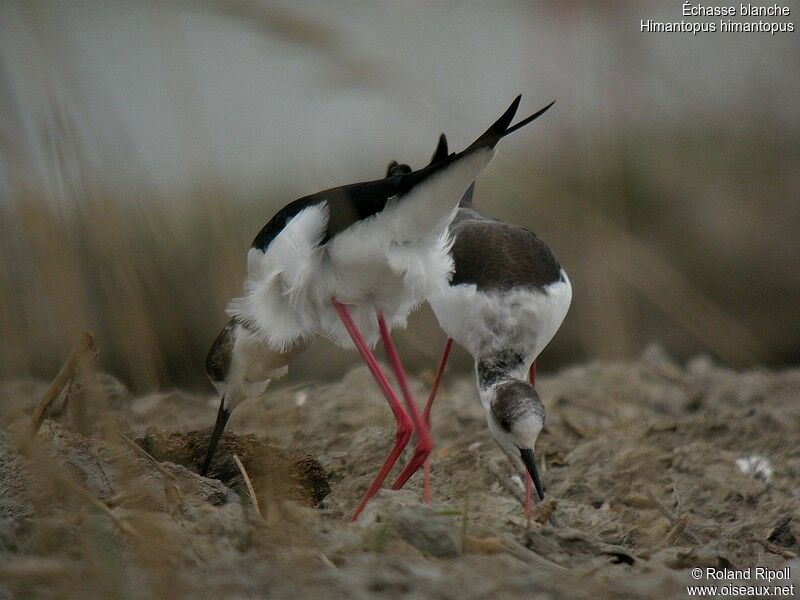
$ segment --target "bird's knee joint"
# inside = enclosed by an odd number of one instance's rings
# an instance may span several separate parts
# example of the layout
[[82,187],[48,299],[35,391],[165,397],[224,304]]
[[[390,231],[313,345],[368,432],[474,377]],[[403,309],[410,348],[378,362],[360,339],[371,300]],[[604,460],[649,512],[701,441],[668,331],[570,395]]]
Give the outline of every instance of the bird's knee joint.
[[413,430],[413,426],[409,423],[402,422],[398,424],[396,435],[396,439],[398,443],[407,444],[411,437]]
[[428,437],[419,441],[416,446],[415,453],[417,456],[426,457],[432,452],[433,446],[433,441]]

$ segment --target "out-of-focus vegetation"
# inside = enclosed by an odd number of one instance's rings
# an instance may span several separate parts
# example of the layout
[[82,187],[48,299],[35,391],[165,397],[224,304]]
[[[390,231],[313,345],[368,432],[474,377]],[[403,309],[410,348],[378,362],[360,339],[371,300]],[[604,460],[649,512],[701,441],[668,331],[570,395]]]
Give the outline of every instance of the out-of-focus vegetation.
[[[632,127],[626,121],[623,100],[602,96],[600,106],[581,113],[581,103],[558,102],[581,120],[569,126],[542,123],[537,132],[502,149],[497,163],[478,184],[476,202],[489,213],[530,227],[551,244],[571,276],[575,293],[572,310],[541,363],[546,370],[583,358],[632,356],[650,341],[659,341],[680,358],[704,351],[733,366],[795,364],[800,358],[800,320],[795,317],[800,291],[800,137],[791,122],[800,101],[784,108],[791,118],[759,109],[758,94],[741,100],[729,114],[711,114],[698,108],[695,121],[658,122]],[[52,117],[34,124],[58,188],[56,195],[24,175],[25,156],[11,122],[1,133],[0,208],[0,377],[53,374],[80,330],[94,330],[106,368],[140,389],[173,385],[201,387],[205,352],[224,321],[224,305],[241,290],[246,248],[253,236],[274,211],[297,195],[296,164],[256,193],[232,192],[212,177],[167,197],[151,189],[109,182],[82,143],[90,133],[79,112],[65,111],[53,94]],[[337,44],[335,35],[257,3],[238,3],[235,18],[271,26],[257,28],[262,34],[307,47],[309,68],[317,68],[318,56]],[[411,369],[433,368],[443,337],[425,309],[397,337]],[[385,81],[390,104],[397,85],[390,69],[375,81],[375,62],[352,52],[336,65],[337,86],[358,91],[365,83],[352,74],[366,74],[372,94],[376,81]],[[331,376],[356,357],[319,342],[294,367],[300,376]],[[455,137],[466,139],[505,106],[485,106],[483,121],[461,123]],[[320,189],[347,182],[319,163],[314,174]],[[0,69],[4,101],[12,106],[17,78]],[[358,142],[395,158],[391,133],[383,139]],[[352,168],[357,178],[370,179],[380,175],[377,163]],[[444,116],[442,130],[455,119],[448,105],[438,104],[430,112]],[[297,161],[307,140],[285,150],[288,162]],[[796,59],[769,56],[770,64],[777,70]],[[417,147],[432,149],[439,131],[432,131]],[[193,123],[185,111],[181,127],[203,129],[203,122]],[[531,102],[549,92],[544,81]],[[196,81],[184,94],[200,93]],[[514,58],[523,63],[537,59],[533,55]],[[625,72],[628,83],[636,81],[636,72]],[[314,140],[315,131],[306,131],[301,139]],[[212,2],[209,10],[230,14]]]

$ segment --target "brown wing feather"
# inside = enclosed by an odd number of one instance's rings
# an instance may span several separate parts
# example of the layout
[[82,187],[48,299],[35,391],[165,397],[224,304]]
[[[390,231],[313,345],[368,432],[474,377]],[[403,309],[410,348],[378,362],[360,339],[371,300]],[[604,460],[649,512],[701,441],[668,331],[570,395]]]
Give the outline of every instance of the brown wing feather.
[[522,227],[505,223],[488,218],[470,209],[461,209],[451,228],[455,240],[452,252],[456,268],[450,285],[465,283],[475,284],[479,290],[505,290],[517,287],[539,289],[560,279],[560,266],[549,247],[530,231]]

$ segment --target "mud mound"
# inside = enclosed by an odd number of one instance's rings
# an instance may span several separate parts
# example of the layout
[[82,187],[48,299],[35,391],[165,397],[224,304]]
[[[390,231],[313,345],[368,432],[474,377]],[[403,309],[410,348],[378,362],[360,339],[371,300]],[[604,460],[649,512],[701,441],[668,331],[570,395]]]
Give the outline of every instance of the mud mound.
[[[221,438],[209,471],[209,476],[218,479],[241,494],[247,493],[238,467],[232,456],[237,455],[244,465],[256,491],[291,499],[310,506],[316,506],[331,492],[327,475],[319,462],[310,455],[287,451],[265,441],[252,434],[234,434],[226,431]],[[186,432],[166,432],[155,429],[148,430],[146,435],[136,440],[137,444],[159,461],[170,461],[198,472],[204,460],[213,427],[206,430]]]
[[[447,375],[432,415],[436,447],[432,457],[433,505],[423,504],[418,474],[400,492],[382,490],[354,525],[346,521],[390,448],[395,431],[391,414],[365,369],[355,369],[337,382],[293,390],[272,388],[262,400],[246,402],[234,412],[212,468],[219,480],[197,476],[216,411],[215,399],[176,392],[133,398],[114,384],[115,397],[103,403],[102,426],[77,434],[64,414],[45,423],[32,446],[19,445],[17,423],[26,419],[43,384],[25,381],[0,386],[0,395],[10,403],[0,414],[6,424],[0,434],[0,597],[83,598],[87,597],[444,598],[665,598],[686,598],[693,568],[790,567],[790,580],[771,583],[800,585],[800,507],[800,370],[736,373],[701,357],[682,367],[653,347],[639,361],[580,365],[536,383],[547,412],[546,427],[536,444],[542,479],[556,507],[557,524],[525,521],[521,507],[522,483],[492,440],[471,377]],[[256,514],[231,455],[239,456],[253,481],[263,517]],[[115,430],[127,431],[152,458],[122,440]],[[419,399],[428,392],[422,380],[414,380],[413,389]]]

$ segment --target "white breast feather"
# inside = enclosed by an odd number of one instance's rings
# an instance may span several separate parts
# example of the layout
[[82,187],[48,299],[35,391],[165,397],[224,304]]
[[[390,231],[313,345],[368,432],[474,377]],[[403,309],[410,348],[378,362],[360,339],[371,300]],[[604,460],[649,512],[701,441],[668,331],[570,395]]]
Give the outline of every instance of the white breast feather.
[[433,293],[429,300],[439,322],[446,333],[474,356],[485,356],[509,348],[517,348],[527,353],[527,367],[556,334],[568,310],[572,294],[571,286],[566,273],[562,271],[563,280],[546,286],[543,291],[526,289],[513,290],[509,292],[479,292],[474,284],[462,284],[447,287],[440,293]]

